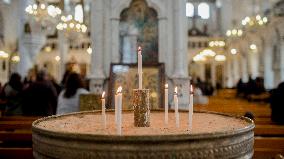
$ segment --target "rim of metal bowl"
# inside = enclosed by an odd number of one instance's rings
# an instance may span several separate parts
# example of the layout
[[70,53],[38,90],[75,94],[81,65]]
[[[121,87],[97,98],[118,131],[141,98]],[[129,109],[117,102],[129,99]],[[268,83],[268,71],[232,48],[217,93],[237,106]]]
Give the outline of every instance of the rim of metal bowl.
[[[245,121],[249,124],[244,127],[239,129],[221,132],[206,133],[192,134],[174,134],[152,135],[114,135],[94,134],[76,133],[66,132],[54,131],[38,127],[37,124],[43,121],[74,115],[90,114],[102,112],[99,110],[95,111],[86,111],[71,113],[60,115],[55,115],[41,118],[37,120],[32,123],[32,131],[34,136],[34,133],[39,133],[46,136],[70,139],[81,140],[95,141],[112,142],[119,142],[117,141],[124,142],[122,141],[131,142],[143,142],[147,141],[151,142],[168,141],[189,140],[202,139],[208,139],[232,136],[236,134],[242,134],[248,132],[253,131],[254,127],[255,127],[254,122],[250,119],[246,117],[240,117],[226,114],[217,112],[207,111],[193,111],[196,113],[204,113],[215,114],[233,118],[240,119]],[[151,110],[151,112],[161,112],[162,109],[158,110]],[[132,110],[124,110],[124,112],[132,112]],[[180,112],[187,112],[187,110],[180,110]],[[107,110],[107,112],[113,112],[113,110]],[[172,109],[168,111],[173,111]]]

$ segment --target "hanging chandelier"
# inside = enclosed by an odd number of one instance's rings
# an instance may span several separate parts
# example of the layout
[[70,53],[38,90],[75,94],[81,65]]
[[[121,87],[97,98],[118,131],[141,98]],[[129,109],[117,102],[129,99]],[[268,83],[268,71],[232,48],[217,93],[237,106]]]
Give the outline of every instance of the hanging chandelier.
[[66,15],[68,16],[61,16],[61,21],[56,25],[57,30],[62,31],[64,32],[66,36],[72,39],[76,38],[78,34],[82,33],[86,33],[87,31],[87,26],[84,24],[74,19],[75,18],[71,15]]
[[28,15],[30,15],[30,17],[37,22],[40,22],[43,27],[50,27],[51,25],[55,25],[57,22],[56,16],[57,18],[62,12],[60,8],[53,5],[48,5],[46,1],[40,0],[42,1],[38,1],[34,4],[28,5],[25,10]]
[[0,59],[7,59],[9,56],[9,54],[4,51],[0,50]]
[[267,24],[268,20],[268,18],[264,16],[263,18],[262,16],[258,14],[258,15],[250,17],[248,17],[248,16],[243,19],[241,23],[242,23],[243,26],[248,27],[262,26],[266,24]]
[[243,31],[240,29],[239,29],[233,28],[235,29],[230,29],[226,31],[226,36],[229,37],[241,37],[243,35]]

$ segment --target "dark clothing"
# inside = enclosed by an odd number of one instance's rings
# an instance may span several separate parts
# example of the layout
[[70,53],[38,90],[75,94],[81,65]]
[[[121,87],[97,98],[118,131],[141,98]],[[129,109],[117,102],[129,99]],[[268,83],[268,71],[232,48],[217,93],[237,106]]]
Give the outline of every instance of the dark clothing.
[[21,103],[22,101],[21,90],[17,90],[14,88],[8,83],[4,87],[1,94],[2,98],[2,99],[6,101],[5,108],[5,115],[22,115],[22,107]]
[[47,81],[39,81],[32,83],[25,91],[24,89],[23,100],[23,114],[26,115],[45,116],[51,115],[55,114],[57,101],[57,95],[56,90],[51,82]]
[[271,100],[270,98],[271,110],[271,117],[272,121],[273,121],[280,124],[284,124],[284,114],[283,116],[284,110],[284,100],[283,102],[284,96],[284,82],[282,82],[278,87],[278,88],[272,91]]

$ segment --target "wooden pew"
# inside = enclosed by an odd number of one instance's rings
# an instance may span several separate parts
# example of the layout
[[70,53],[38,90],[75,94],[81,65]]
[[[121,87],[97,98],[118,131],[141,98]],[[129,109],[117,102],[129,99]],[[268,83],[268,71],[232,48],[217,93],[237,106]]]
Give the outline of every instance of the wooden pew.
[[11,132],[7,131],[1,131],[0,134],[0,141],[7,142],[23,142],[32,141],[32,132],[30,131],[15,131]]
[[0,116],[0,121],[34,121],[42,117],[36,116],[2,116],[1,118]]
[[284,137],[284,125],[260,125],[256,124],[255,131],[254,129],[255,136],[269,136]]
[[33,159],[33,155],[31,146],[26,148],[0,148],[0,158],[3,159]]
[[270,117],[257,117],[257,119],[256,117],[254,121],[256,125],[272,125],[276,123],[272,122]]
[[32,122],[34,121],[0,121],[0,131],[4,131],[6,130],[10,131],[22,129],[26,129],[30,130],[32,126]]
[[31,159],[33,158],[32,149],[32,131],[31,133],[32,122],[41,117],[34,117],[18,116],[0,117],[0,158],[12,158],[10,159],[19,158]]
[[255,137],[254,150],[254,158],[259,159],[271,159],[275,157],[276,155],[281,154],[283,155],[284,153],[284,138],[282,137]]

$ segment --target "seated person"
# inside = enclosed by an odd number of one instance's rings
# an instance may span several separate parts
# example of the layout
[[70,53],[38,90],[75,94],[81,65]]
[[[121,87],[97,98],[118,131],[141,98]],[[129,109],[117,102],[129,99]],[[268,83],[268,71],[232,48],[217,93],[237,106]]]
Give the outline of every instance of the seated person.
[[58,100],[57,109],[56,114],[62,114],[74,112],[78,112],[79,110],[79,103],[80,95],[83,94],[87,94],[88,92],[84,87],[83,81],[80,75],[76,73],[70,73],[67,78],[66,80],[65,87],[61,92],[59,95]]
[[195,105],[196,104],[202,104],[203,105],[208,104],[208,99],[205,95],[204,97],[200,88],[196,87],[194,91],[194,101],[193,99]]
[[25,115],[42,116],[46,116],[55,114],[57,99],[57,93],[55,88],[49,79],[48,75],[46,71],[39,71],[36,76],[36,81],[29,84],[27,88],[23,91],[23,114]]
[[283,102],[284,96],[284,82],[281,82],[278,87],[273,91],[272,92],[270,100],[271,112],[271,117],[272,121],[280,124],[284,124],[284,114],[283,116],[284,110],[284,100]]

